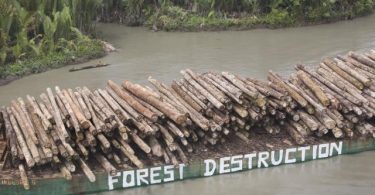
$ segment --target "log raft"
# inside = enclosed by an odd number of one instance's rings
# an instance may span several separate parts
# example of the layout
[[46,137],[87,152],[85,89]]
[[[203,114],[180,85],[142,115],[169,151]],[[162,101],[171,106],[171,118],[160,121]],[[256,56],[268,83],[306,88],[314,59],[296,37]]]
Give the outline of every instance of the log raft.
[[124,167],[142,168],[146,166],[164,163],[169,164],[189,163],[189,154],[203,145],[207,147],[217,147],[221,144],[235,141],[253,144],[253,135],[261,134],[286,136],[284,141],[301,145],[305,144],[310,140],[318,140],[322,137],[334,139],[352,139],[369,136],[375,137],[375,131],[373,119],[375,115],[375,51],[362,54],[350,51],[347,55],[324,59],[315,70],[300,64],[295,67],[296,73],[287,78],[270,71],[267,82],[225,72],[220,73],[210,72],[200,74],[189,69],[181,71],[182,79],[173,81],[170,86],[152,77],[147,78],[154,88],[133,83],[126,80],[119,84],[109,80],[105,89],[91,90],[84,86],[73,89],[47,88],[46,92],[40,95],[40,99],[27,95],[25,101],[21,98],[13,100],[8,107],[0,107],[0,132],[6,141],[5,161],[3,168],[18,170],[25,189],[30,188],[27,177],[28,173],[41,166],[50,168],[69,180],[77,172],[82,172],[92,182],[97,181],[93,172],[98,167],[112,175]]

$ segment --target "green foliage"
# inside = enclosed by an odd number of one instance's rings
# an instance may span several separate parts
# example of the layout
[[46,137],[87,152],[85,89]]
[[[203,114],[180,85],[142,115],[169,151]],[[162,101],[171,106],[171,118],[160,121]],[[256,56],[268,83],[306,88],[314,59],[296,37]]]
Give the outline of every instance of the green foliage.
[[294,18],[290,16],[290,15],[287,11],[283,10],[276,9],[272,9],[272,11],[268,14],[266,15],[264,20],[264,24],[268,25],[272,27],[283,27],[292,25],[295,23]]
[[210,30],[225,29],[233,27],[244,28],[250,28],[258,25],[272,27],[272,28],[290,26],[301,25],[311,23],[321,23],[345,19],[349,19],[370,13],[374,10],[375,0],[321,0],[317,1],[305,0],[164,0],[156,10],[152,16],[147,20],[146,25],[155,27],[166,30]]
[[128,25],[129,24],[134,25],[140,24],[140,23],[142,20],[142,15],[143,15],[142,11],[144,4],[144,0],[123,0],[122,2],[124,3],[126,16]]
[[60,39],[56,44],[59,49],[58,51],[54,51],[39,57],[32,57],[25,60],[19,61],[9,64],[6,66],[0,66],[0,78],[13,77],[17,77],[36,73],[43,72],[50,69],[57,68],[64,66],[64,65],[76,62],[79,60],[90,59],[99,57],[104,55],[101,43],[97,41],[93,40],[87,38],[79,41],[67,41],[64,39]]
[[0,70],[3,77],[5,73],[14,74],[22,74],[25,70],[29,71],[29,66],[26,62],[30,62],[30,59],[40,59],[51,58],[52,54],[58,56],[76,54],[91,54],[87,51],[86,45],[92,45],[91,42],[95,42],[79,32],[91,33],[95,30],[93,23],[96,12],[101,0],[0,0]]

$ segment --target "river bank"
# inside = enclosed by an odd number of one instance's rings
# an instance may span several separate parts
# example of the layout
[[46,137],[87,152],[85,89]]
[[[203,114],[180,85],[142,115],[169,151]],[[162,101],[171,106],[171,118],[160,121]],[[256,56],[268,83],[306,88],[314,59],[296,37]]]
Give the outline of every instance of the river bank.
[[104,53],[102,43],[93,36],[95,32],[93,15],[99,2],[91,1],[70,1],[66,0],[60,1],[34,1],[31,3],[27,1],[15,0],[5,0],[0,2],[0,84],[8,83],[18,78],[28,75],[43,72],[50,69],[55,68],[74,63],[80,63],[96,57],[102,57]]
[[8,84],[13,81],[29,75],[44,72],[49,70],[54,69],[60,68],[64,66],[84,63],[89,61],[93,59],[101,58],[107,54],[105,46],[101,41],[97,40],[86,40],[84,44],[78,45],[77,49],[73,51],[68,51],[64,52],[62,51],[56,52],[52,52],[46,55],[24,60],[25,61],[19,61],[15,63],[5,66],[0,72],[0,86]]
[[159,30],[168,31],[204,31],[239,30],[245,30],[257,28],[277,28],[302,26],[327,23],[343,20],[348,20],[373,13],[375,6],[375,0],[349,0],[335,1],[329,0],[311,1],[293,0],[295,1],[281,0],[275,1],[253,0],[204,0],[206,1],[188,0],[142,1],[128,1],[114,0],[109,3],[104,3],[98,16],[99,20],[103,22],[113,22],[122,23],[131,26],[145,26],[150,28],[155,31]]
[[332,23],[345,20],[352,20],[356,18],[367,16],[373,13],[375,8],[373,5],[369,5],[354,11],[352,10],[346,10],[342,12],[334,13],[317,14],[313,16],[306,16],[299,18],[303,16],[296,16],[284,10],[278,10],[262,15],[257,15],[245,13],[233,13],[229,15],[225,14],[219,14],[215,12],[211,12],[207,15],[194,12],[175,6],[163,8],[159,12],[148,18],[144,25],[156,31],[158,30],[169,31],[212,31],[235,30],[249,30],[262,28],[275,29],[279,28],[296,27],[308,26],[315,25]]

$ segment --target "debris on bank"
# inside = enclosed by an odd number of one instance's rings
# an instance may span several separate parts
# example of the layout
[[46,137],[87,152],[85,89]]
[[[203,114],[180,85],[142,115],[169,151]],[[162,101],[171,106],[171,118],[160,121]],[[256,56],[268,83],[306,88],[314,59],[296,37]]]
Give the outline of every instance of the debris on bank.
[[111,44],[105,41],[101,40],[99,41],[102,43],[104,51],[107,53],[109,53],[117,51],[117,49]]
[[95,65],[91,65],[75,68],[77,67],[74,67],[70,69],[69,68],[69,72],[72,72],[84,70],[88,69],[99,68],[105,67],[111,65],[107,63],[103,63],[100,61]]

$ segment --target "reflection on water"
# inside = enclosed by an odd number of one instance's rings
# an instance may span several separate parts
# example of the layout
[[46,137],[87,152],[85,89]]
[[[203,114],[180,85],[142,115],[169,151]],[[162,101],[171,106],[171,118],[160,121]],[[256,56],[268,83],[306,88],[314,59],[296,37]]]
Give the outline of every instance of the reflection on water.
[[299,164],[285,165],[264,169],[256,169],[249,171],[225,175],[221,175],[205,178],[196,179],[138,188],[128,189],[121,191],[114,191],[102,193],[108,195],[117,195],[121,194],[134,195],[141,195],[164,194],[184,195],[201,194],[207,195],[230,194],[283,194],[287,195],[294,194],[309,194],[313,195],[320,194],[331,194],[350,195],[354,194],[363,195],[373,195],[375,191],[375,152],[366,152],[353,155],[345,155],[328,159],[312,161]]

